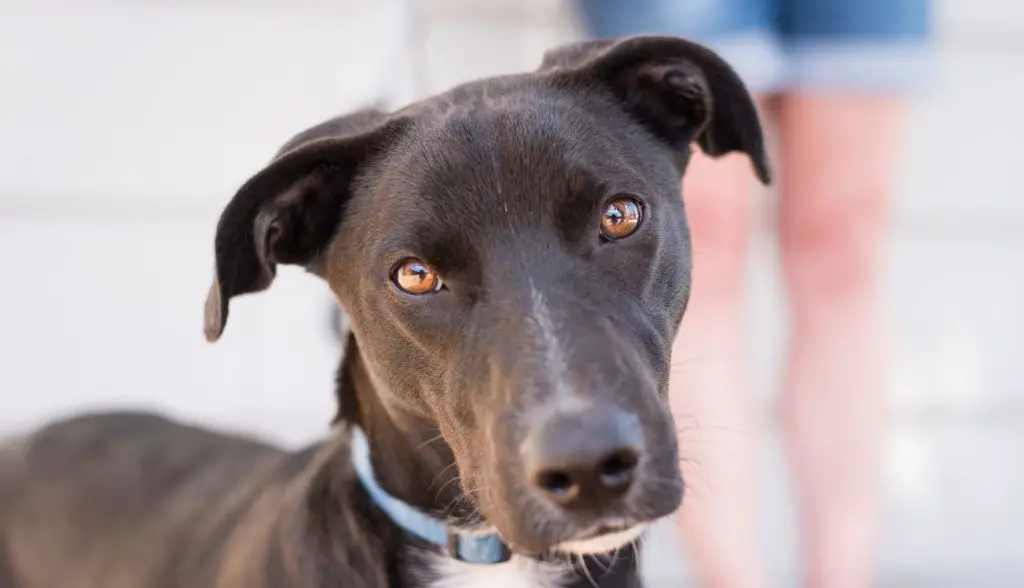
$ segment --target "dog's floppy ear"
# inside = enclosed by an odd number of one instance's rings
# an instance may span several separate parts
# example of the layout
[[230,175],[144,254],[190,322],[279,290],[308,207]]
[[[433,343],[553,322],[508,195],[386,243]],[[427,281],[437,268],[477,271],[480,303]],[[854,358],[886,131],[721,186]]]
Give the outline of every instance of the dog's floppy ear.
[[770,184],[771,175],[761,124],[752,98],[738,75],[722,58],[706,47],[680,38],[655,36],[635,36],[626,38],[594,40],[560,47],[545,53],[540,72],[550,72],[551,77],[577,84],[582,78],[597,82],[611,90],[629,113],[675,149],[684,150],[695,140],[704,152],[714,157],[737,151],[746,153],[750,158],[757,176],[762,183]]
[[321,254],[329,243],[341,218],[357,168],[385,146],[399,123],[378,110],[364,110],[350,115],[331,119],[301,133],[285,144],[271,163],[247,181],[238,191],[221,215],[215,237],[216,274],[205,305],[204,334],[211,343],[219,338],[226,324],[230,299],[235,296],[265,290],[275,278],[277,263],[301,265],[318,274]]

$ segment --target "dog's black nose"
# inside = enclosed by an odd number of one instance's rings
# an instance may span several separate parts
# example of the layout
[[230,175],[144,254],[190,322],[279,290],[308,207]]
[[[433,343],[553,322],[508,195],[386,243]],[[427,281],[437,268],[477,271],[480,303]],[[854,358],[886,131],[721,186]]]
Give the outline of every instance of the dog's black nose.
[[610,506],[625,494],[633,482],[636,470],[642,456],[643,435],[637,417],[614,409],[594,409],[547,419],[532,430],[523,445],[523,460],[529,482],[552,501],[570,510],[601,509]]

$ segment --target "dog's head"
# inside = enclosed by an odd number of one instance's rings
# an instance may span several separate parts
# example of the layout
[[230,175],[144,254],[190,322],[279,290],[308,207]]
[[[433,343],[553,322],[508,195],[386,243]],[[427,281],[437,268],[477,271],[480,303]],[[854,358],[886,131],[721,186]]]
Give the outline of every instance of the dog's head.
[[[212,341],[222,334],[231,297],[268,288],[279,263],[300,265],[325,279],[344,309],[380,402],[393,415],[411,415],[437,428],[454,456],[461,484],[475,508],[514,548],[526,551],[614,549],[640,524],[672,513],[683,496],[674,429],[666,398],[671,346],[690,290],[690,243],[679,187],[692,144],[713,156],[745,151],[762,182],[770,180],[761,128],[750,96],[733,70],[707,48],[676,38],[635,37],[577,44],[550,52],[537,72],[475,82],[388,114],[370,110],[328,121],[293,138],[270,164],[243,185],[222,215],[216,235],[216,279],[206,306],[206,335]],[[618,539],[587,543],[588,539],[628,528]]]

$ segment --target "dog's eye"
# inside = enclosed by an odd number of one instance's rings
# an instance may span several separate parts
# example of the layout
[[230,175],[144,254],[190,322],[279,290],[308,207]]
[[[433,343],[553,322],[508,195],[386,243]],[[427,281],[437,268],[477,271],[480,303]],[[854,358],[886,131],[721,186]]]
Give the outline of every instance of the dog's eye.
[[414,295],[423,295],[433,293],[442,289],[443,283],[437,271],[431,266],[422,260],[414,258],[407,258],[397,265],[392,275],[392,281],[401,291]]
[[616,240],[625,238],[634,233],[639,227],[643,217],[643,208],[637,200],[631,197],[615,197],[607,202],[601,221],[601,232],[603,237],[608,240]]

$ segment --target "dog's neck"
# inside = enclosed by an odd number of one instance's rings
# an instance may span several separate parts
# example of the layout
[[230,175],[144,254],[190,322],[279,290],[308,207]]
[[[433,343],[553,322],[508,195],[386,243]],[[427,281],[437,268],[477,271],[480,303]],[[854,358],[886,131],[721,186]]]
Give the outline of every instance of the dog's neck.
[[364,433],[371,449],[371,460],[376,478],[382,488],[391,496],[439,519],[448,521],[465,528],[479,526],[481,518],[463,494],[451,450],[441,437],[433,424],[411,415],[403,415],[403,422],[396,422],[394,415],[384,407],[371,378],[354,338],[350,333],[345,348],[345,354],[338,375],[338,390],[339,412],[335,421],[360,427]]

